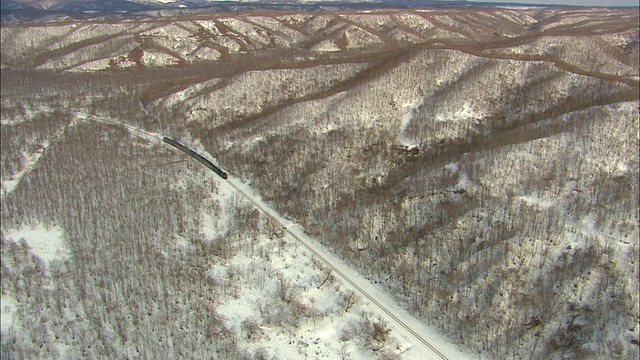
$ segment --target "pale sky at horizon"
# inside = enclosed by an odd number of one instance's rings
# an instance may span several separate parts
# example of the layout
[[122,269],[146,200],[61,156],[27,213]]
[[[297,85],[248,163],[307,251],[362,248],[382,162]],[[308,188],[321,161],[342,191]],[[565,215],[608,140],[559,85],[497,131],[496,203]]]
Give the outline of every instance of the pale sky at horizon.
[[601,1],[593,0],[469,0],[467,1],[482,2],[499,2],[504,3],[506,2],[524,4],[537,4],[560,5],[594,6],[639,6],[640,0],[605,0]]

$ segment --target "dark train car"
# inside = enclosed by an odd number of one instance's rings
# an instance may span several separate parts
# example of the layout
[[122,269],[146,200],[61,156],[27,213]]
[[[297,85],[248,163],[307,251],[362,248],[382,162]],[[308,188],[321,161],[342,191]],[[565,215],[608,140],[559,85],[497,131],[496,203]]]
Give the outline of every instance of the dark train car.
[[223,170],[216,166],[207,159],[200,155],[196,153],[194,153],[196,158],[197,159],[206,166],[208,167],[215,172],[224,179],[227,179],[228,177],[227,173],[223,171]]
[[227,179],[228,177],[227,173],[220,168],[215,165],[210,161],[194,151],[190,149],[184,145],[172,139],[167,137],[163,137],[163,141],[177,148],[182,151],[191,156],[212,170],[224,179]]

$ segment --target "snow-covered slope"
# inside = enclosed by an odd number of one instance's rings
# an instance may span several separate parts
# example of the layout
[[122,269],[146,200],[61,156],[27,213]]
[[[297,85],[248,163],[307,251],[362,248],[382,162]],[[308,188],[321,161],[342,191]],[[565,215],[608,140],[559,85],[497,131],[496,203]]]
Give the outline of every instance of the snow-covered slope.
[[[414,358],[414,342],[355,293],[303,245],[284,235],[278,224],[212,177],[211,172],[156,140],[160,133],[180,139],[222,166],[236,183],[247,183],[299,239],[309,235],[367,282],[405,311],[480,358],[636,358],[638,354],[638,141],[639,35],[637,11],[540,8],[451,9],[314,12],[260,10],[238,13],[158,14],[137,19],[70,20],[4,25],[0,29],[2,48],[2,279],[4,308],[2,349],[20,357],[146,357],[245,358],[249,357]],[[48,244],[64,250],[60,254],[41,250]]]

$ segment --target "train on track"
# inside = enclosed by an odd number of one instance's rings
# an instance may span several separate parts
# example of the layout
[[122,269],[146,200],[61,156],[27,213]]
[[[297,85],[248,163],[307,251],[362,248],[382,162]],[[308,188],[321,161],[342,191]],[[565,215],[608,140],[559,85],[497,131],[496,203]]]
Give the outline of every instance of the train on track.
[[194,151],[190,149],[184,145],[172,139],[167,137],[163,137],[163,141],[173,146],[194,158],[212,170],[224,179],[228,179],[228,174],[210,161]]

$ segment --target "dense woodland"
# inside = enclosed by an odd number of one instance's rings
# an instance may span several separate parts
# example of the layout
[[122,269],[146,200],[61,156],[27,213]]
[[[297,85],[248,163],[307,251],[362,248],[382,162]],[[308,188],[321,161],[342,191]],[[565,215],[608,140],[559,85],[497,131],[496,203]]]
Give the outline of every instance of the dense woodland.
[[[270,268],[281,250],[270,223],[241,200],[222,200],[218,184],[203,167],[122,126],[91,121],[84,113],[182,139],[199,150],[213,155],[223,168],[248,183],[273,205],[375,282],[381,284],[414,314],[481,357],[526,359],[555,358],[637,358],[640,331],[638,222],[639,33],[637,12],[534,10],[441,11],[429,13],[342,14],[218,17],[213,20],[178,18],[140,30],[122,22],[122,33],[101,33],[102,24],[76,23],[86,34],[69,29],[70,24],[2,26],[2,296],[13,299],[15,326],[2,330],[2,358],[148,358],[266,358],[267,350],[244,345],[259,342],[265,328],[291,328],[339,315],[345,322],[343,341],[353,339],[377,357],[395,357],[382,348],[387,339],[384,322],[364,313],[358,318],[344,318],[357,298],[334,283],[336,307],[322,311],[311,306],[304,286],[313,288],[330,276],[314,263],[314,285],[286,277]],[[246,279],[261,266],[277,300],[235,329],[220,310],[225,302],[261,285]],[[62,229],[69,256],[46,260],[37,256],[26,241],[9,240],[10,230],[29,226]],[[203,214],[212,214],[223,226],[214,239],[205,236]],[[263,259],[248,268],[228,266],[238,253]],[[42,49],[53,44],[60,48],[48,56]],[[31,43],[5,41],[32,37]],[[205,59],[203,48],[218,55]],[[174,60],[160,63],[161,54]]]

